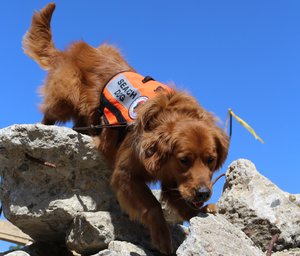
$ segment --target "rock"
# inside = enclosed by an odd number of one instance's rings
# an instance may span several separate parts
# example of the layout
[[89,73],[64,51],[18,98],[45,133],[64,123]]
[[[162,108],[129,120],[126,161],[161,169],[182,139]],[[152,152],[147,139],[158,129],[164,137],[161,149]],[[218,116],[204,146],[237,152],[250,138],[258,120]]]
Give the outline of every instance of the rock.
[[159,190],[152,190],[153,195],[155,196],[158,201],[160,201],[164,215],[165,218],[168,223],[174,224],[178,224],[183,222],[182,218],[179,215],[179,214],[170,207],[167,202],[161,200],[161,191]]
[[9,253],[4,253],[3,256],[32,256],[26,252],[19,250],[15,250],[17,251],[7,252]]
[[[79,134],[71,129],[54,126],[34,125],[16,125],[0,130],[0,174],[2,178],[0,190],[0,196],[6,218],[37,241],[65,241],[65,231],[78,212],[89,211],[109,210],[116,202],[109,186],[110,171],[106,166],[104,159],[93,146],[91,137]],[[52,168],[39,163],[37,159],[55,164],[57,168]]]
[[52,255],[59,256],[73,256],[73,254],[68,250],[64,244],[50,243],[34,243],[32,244],[24,247],[15,251],[8,252],[1,254],[0,252],[0,255],[7,256],[54,256]]
[[285,193],[290,202],[291,202],[298,206],[299,208],[300,206],[300,194],[293,194]]
[[[136,222],[130,221],[126,215],[120,212],[109,212],[99,211],[101,212],[80,213],[74,220],[67,234],[66,243],[69,249],[81,254],[91,254],[109,247],[110,243],[115,240],[128,241],[132,243],[137,244],[149,249],[154,250],[150,239],[149,232],[143,226]],[[171,226],[172,230],[174,248],[178,248],[185,238],[188,230],[184,227],[179,225]]]
[[78,214],[75,218],[67,233],[66,239],[66,243],[69,249],[81,254],[92,254],[104,249],[108,247],[108,245],[111,241],[115,240],[115,231],[110,212],[102,212],[89,212]]
[[96,254],[90,255],[93,256],[119,256],[119,254],[113,251],[106,249],[102,251],[101,251]]
[[[150,240],[147,236],[148,232],[138,224],[130,222],[127,216],[123,216],[114,195],[111,190],[109,182],[111,171],[107,167],[102,155],[95,149],[91,137],[79,134],[71,129],[55,126],[37,125],[15,125],[0,130],[0,174],[2,181],[0,185],[0,196],[6,218],[23,231],[31,236],[35,241],[48,242],[65,242],[66,230],[70,230],[67,239],[70,248],[74,248],[78,251],[95,251],[95,245],[98,251],[108,246],[109,242],[116,238],[134,242],[140,242],[141,237],[150,244]],[[166,218],[174,223],[180,221],[178,217],[163,204],[164,211]],[[86,219],[90,219],[88,224],[93,226],[94,237],[80,228],[79,222],[84,224]],[[118,224],[118,228],[113,227],[114,223],[121,223],[118,219],[119,214],[124,224]],[[160,200],[160,191],[153,191],[154,195]],[[113,212],[113,222],[111,224],[108,211]],[[80,236],[81,240],[72,238],[76,234],[85,234]],[[102,212],[99,216],[93,212]],[[112,234],[111,229],[116,231]]]
[[226,183],[224,187],[224,191],[218,203],[219,211],[225,218],[247,234],[262,250],[266,250],[273,235],[280,234],[279,238],[274,247],[275,250],[282,250],[286,248],[300,247],[300,208],[286,196],[286,193],[282,191],[275,185],[259,173],[251,162],[247,160],[240,159],[232,163],[229,167],[226,174]]
[[278,252],[273,253],[272,256],[300,256],[300,248],[292,248],[294,249],[285,250]]
[[190,232],[185,241],[181,244],[176,253],[176,255],[181,256],[193,255],[194,256],[211,256],[220,255],[233,256],[237,255],[250,256],[255,256],[264,255],[245,234],[230,223],[223,217],[219,215],[208,215],[202,214],[198,217],[195,217],[190,220]]
[[15,250],[17,251],[7,252],[9,253],[4,253],[3,256],[32,256],[26,252],[19,250]]
[[148,256],[155,255],[142,248],[141,247],[128,242],[120,241],[112,241],[109,245],[107,250],[102,251],[92,256],[95,256],[142,256]]

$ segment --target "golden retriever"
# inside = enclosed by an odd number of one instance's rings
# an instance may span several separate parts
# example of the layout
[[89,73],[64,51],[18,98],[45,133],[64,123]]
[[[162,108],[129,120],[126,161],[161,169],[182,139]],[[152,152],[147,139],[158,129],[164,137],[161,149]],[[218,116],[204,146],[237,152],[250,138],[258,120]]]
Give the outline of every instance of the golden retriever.
[[[202,108],[196,99],[186,93],[175,90],[159,93],[137,108],[137,118],[126,128],[103,128],[98,136],[98,148],[106,157],[112,169],[111,185],[123,210],[128,213],[129,217],[142,223],[149,229],[153,243],[161,253],[169,254],[173,251],[170,233],[159,202],[155,198],[147,185],[148,182],[161,180],[162,199],[167,201],[184,220],[188,220],[199,213],[201,206],[210,198],[212,191],[212,175],[224,162],[228,152],[229,140],[225,133],[216,125],[214,116]],[[38,62],[42,68],[48,70],[47,79],[41,89],[41,93],[44,99],[40,109],[44,115],[42,123],[48,125],[72,120],[75,126],[85,126],[103,124],[103,117],[99,112],[100,96],[104,87],[113,76],[124,71],[136,72],[122,57],[116,48],[107,44],[100,45],[97,49],[81,41],[73,43],[67,50],[61,51],[55,48],[50,27],[51,18],[55,8],[55,3],[50,3],[44,9],[34,14],[30,28],[24,36],[23,43],[25,53]]]

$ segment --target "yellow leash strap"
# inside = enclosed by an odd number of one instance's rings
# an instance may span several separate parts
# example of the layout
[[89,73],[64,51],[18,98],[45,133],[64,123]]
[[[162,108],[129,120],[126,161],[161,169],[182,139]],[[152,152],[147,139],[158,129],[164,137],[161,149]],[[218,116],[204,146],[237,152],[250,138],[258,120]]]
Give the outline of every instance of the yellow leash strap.
[[242,119],[233,112],[232,109],[229,108],[228,110],[228,114],[226,120],[225,128],[227,131],[228,123],[228,119],[230,122],[230,127],[229,136],[231,139],[232,131],[232,117],[233,117],[252,134],[255,138],[256,139],[260,141],[260,142],[264,144],[264,142],[262,138],[258,136],[254,129],[249,125]]

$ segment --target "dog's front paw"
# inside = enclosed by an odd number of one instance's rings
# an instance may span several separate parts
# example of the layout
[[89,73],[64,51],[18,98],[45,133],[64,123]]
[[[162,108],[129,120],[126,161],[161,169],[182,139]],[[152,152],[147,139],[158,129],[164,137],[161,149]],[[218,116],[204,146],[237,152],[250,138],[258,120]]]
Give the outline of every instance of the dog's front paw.
[[218,209],[216,205],[214,204],[209,204],[207,205],[203,206],[205,207],[200,208],[200,212],[203,213],[215,214],[214,215],[217,213]]
[[171,255],[172,251],[172,241],[170,232],[166,224],[158,227],[152,227],[151,230],[151,237],[153,245],[162,253],[167,255]]

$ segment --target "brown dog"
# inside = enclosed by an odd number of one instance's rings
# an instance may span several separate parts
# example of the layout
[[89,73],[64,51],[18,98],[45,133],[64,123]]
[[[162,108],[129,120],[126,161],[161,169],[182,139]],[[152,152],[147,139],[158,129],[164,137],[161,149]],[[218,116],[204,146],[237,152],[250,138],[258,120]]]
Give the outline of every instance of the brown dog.
[[[162,185],[162,196],[179,214],[183,219],[187,220],[198,214],[202,205],[210,198],[212,191],[212,175],[222,164],[226,158],[229,144],[227,136],[220,128],[215,125],[215,118],[201,107],[194,98],[183,92],[173,91],[158,93],[156,97],[150,99],[137,108],[137,117],[126,131],[122,128],[103,128],[99,136],[99,148],[107,158],[113,170],[111,183],[121,206],[129,215],[131,219],[138,220],[149,229],[153,243],[162,253],[170,254],[172,250],[171,236],[160,205],[147,186],[147,182],[160,180]],[[94,48],[83,42],[75,42],[64,52],[57,50],[54,45],[50,28],[50,21],[56,4],[51,3],[39,12],[34,14],[31,26],[24,38],[23,42],[25,53],[38,62],[44,69],[48,70],[47,80],[41,90],[44,100],[41,106],[44,117],[42,123],[47,125],[73,120],[75,126],[95,125],[103,122],[103,118],[99,113],[100,95],[105,85],[115,74],[125,71],[135,71],[121,56],[116,48],[109,45],[104,45]]]

